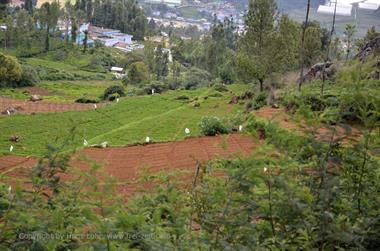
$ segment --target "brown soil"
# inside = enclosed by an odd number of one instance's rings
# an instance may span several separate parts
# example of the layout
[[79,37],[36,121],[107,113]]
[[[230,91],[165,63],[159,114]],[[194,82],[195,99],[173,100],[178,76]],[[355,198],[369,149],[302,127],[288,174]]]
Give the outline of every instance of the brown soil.
[[[145,171],[151,174],[157,173],[161,171],[167,172],[178,171],[188,171],[192,176],[198,162],[203,163],[218,157],[229,158],[243,157],[249,155],[255,147],[252,137],[235,134],[226,136],[191,138],[181,141],[124,147],[113,147],[104,149],[96,148],[87,148],[75,154],[71,161],[71,166],[83,170],[87,170],[89,166],[94,163],[103,166],[103,170],[111,176],[117,179],[120,184],[118,189],[124,196],[129,196],[142,186],[137,181],[140,172]],[[37,162],[37,158],[30,158],[14,156],[4,156],[0,158],[0,173],[4,174],[8,183],[13,184],[12,178],[21,179],[26,179],[30,170]],[[149,186],[151,184],[144,184],[144,187]],[[186,181],[190,178],[187,174]]]
[[[53,103],[42,101],[34,102],[30,101],[20,100],[10,98],[0,97],[0,112],[6,111],[8,109],[12,107],[16,109],[18,113],[28,114],[37,113],[57,112],[72,111],[77,111],[94,109],[94,104],[85,104],[75,103],[71,104],[61,103]],[[97,107],[101,107],[106,104],[97,104]]]

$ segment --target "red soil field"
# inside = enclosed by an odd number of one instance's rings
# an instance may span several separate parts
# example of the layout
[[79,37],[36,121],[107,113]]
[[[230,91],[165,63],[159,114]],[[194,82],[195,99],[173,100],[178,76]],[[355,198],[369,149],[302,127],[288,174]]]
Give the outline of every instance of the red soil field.
[[[56,112],[73,111],[77,111],[94,109],[94,104],[87,104],[75,103],[71,104],[63,103],[57,103],[41,101],[33,102],[32,101],[20,100],[10,98],[0,97],[0,112],[2,115],[6,115],[6,110],[13,108],[13,109],[17,110],[17,113],[26,114],[39,113]],[[106,104],[97,104],[97,107],[101,107]]]
[[[124,185],[120,185],[118,189],[122,194],[128,196],[140,186],[136,184],[136,180],[142,170],[148,170],[149,173],[157,173],[161,171],[165,171],[169,172],[179,170],[184,170],[194,174],[197,162],[203,163],[218,157],[227,158],[234,158],[247,156],[256,148],[252,137],[238,134],[233,134],[225,136],[190,138],[182,141],[123,147],[112,147],[103,149],[97,148],[87,148],[78,152],[72,157],[71,166],[86,171],[91,163],[95,163],[103,166],[103,170],[114,178],[119,182],[131,182],[135,184]],[[19,179],[25,179],[31,169],[37,162],[37,158],[30,158],[14,156],[4,156],[0,158],[0,173],[3,173],[8,181]]]

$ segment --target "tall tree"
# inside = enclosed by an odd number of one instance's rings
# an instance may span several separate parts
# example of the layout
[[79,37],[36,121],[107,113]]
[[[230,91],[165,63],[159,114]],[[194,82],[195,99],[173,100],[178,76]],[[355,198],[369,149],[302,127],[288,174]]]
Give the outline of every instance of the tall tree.
[[277,7],[274,0],[251,0],[249,4],[249,9],[245,19],[246,32],[240,42],[239,49],[238,64],[249,77],[257,79],[260,85],[260,91],[264,91],[264,80],[274,71],[275,63],[272,59],[273,55],[273,39],[274,23],[277,12]]
[[34,9],[34,7],[33,0],[25,0],[24,3],[24,9],[30,13],[32,13]]
[[161,77],[169,75],[168,74],[168,65],[169,61],[168,58],[168,53],[164,51],[164,49],[162,45],[160,44],[156,47],[155,51],[154,64],[154,71],[156,75],[157,80],[159,80]]
[[7,5],[9,4],[10,0],[0,0],[0,20],[4,19],[6,17],[7,13]]
[[50,47],[50,32],[54,31],[56,27],[60,13],[60,7],[58,3],[59,2],[54,1],[53,3],[46,2],[42,5],[40,9],[39,8],[38,18],[40,22],[41,28],[46,30],[46,34],[44,48],[45,52],[49,51]]
[[352,24],[347,24],[345,27],[344,36],[345,34],[346,44],[346,62],[348,61],[352,46],[352,43],[353,37],[356,31],[356,26]]
[[310,7],[310,0],[308,0],[307,8],[306,13],[305,21],[302,27],[301,43],[300,56],[300,72],[299,87],[299,91],[301,91],[302,86],[304,79],[303,80],[304,70],[304,59],[305,41],[305,36],[306,30],[308,26],[309,17]]
[[83,53],[86,53],[88,45],[88,30],[85,30],[84,32],[83,47]]

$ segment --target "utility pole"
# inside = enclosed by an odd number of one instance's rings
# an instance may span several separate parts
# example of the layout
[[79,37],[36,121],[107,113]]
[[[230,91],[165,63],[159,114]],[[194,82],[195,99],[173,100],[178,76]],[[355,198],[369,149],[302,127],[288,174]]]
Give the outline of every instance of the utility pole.
[[299,84],[298,88],[300,92],[304,81],[304,76],[303,78],[304,72],[304,58],[305,36],[306,30],[308,26],[309,15],[310,9],[310,0],[308,0],[306,15],[306,19],[304,25],[303,23],[302,32],[301,42],[300,55],[300,68],[301,66],[300,75]]
[[332,37],[335,31],[336,13],[337,8],[337,4],[338,0],[335,0],[335,4],[333,17],[333,21],[331,30],[327,46],[327,49],[324,63],[322,71],[322,79],[321,92],[321,96],[323,96],[325,84],[326,79],[325,74],[326,69],[326,65],[329,59],[330,47],[332,39]]

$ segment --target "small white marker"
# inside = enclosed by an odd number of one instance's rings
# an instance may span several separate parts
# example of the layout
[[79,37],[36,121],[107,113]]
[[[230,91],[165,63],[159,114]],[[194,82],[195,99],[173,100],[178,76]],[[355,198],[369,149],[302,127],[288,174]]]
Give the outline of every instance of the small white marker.
[[94,103],[94,108],[97,109],[97,105],[95,104]]
[[8,192],[10,193],[12,191],[12,187],[10,185],[8,188]]
[[148,143],[150,142],[150,137],[146,137],[146,141],[145,139],[146,143]]
[[88,143],[86,139],[84,139],[83,144],[84,146],[88,146]]
[[8,110],[7,109],[7,114],[10,115],[11,115],[10,111]]
[[239,125],[239,131],[240,133],[243,129],[243,126],[241,125]]
[[188,134],[186,135],[190,134],[190,129],[189,128],[185,128],[185,134]]
[[117,98],[116,100],[117,104],[119,102],[119,98]]
[[155,89],[152,89],[152,96],[155,92]]
[[14,147],[13,146],[12,144],[10,147],[10,152],[12,152]]
[[264,168],[264,172],[265,174],[268,170],[265,166]]

